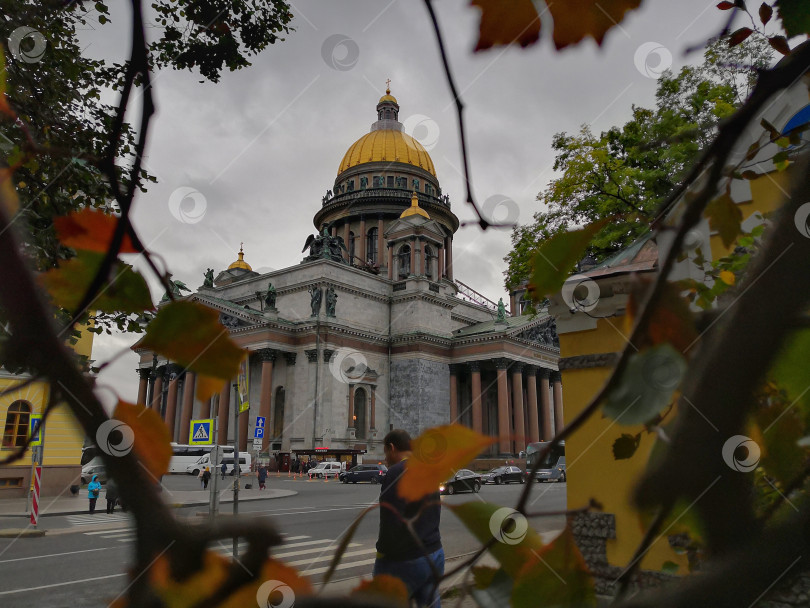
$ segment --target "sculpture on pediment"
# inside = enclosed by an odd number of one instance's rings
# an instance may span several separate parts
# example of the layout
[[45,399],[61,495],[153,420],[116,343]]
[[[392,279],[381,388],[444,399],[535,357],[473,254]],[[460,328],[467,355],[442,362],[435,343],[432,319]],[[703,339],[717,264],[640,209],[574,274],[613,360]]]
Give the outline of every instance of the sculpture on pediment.
[[311,306],[312,316],[314,317],[318,316],[321,306],[322,292],[321,288],[313,285],[308,290],[310,294],[311,298]]
[[309,249],[309,254],[303,261],[311,261],[319,259],[328,259],[340,263],[347,263],[343,256],[344,251],[348,253],[348,250],[342,237],[338,236],[332,236],[329,231],[331,224],[324,224],[321,234],[312,234],[308,236],[302,251]]
[[275,308],[276,302],[276,295],[277,297],[276,289],[270,281],[267,289],[264,300],[266,305],[270,308]]
[[235,328],[239,326],[239,319],[231,315],[221,312],[219,318],[220,323],[225,327],[229,329]]
[[330,285],[327,290],[326,297],[326,313],[327,317],[334,317],[336,316],[335,312],[337,300],[338,297],[333,286]]
[[203,286],[209,288],[213,288],[214,272],[212,268],[208,268],[204,275],[204,282]]
[[163,302],[171,300],[170,293],[175,299],[183,297],[182,291],[191,292],[191,290],[181,281],[173,281],[171,278],[172,274],[167,274],[167,281],[171,289],[165,293],[161,300]]
[[361,176],[360,179],[360,188],[365,190],[368,186],[368,178],[365,176]]
[[504,303],[502,298],[500,298],[497,307],[497,316],[496,323],[506,323],[506,311]]

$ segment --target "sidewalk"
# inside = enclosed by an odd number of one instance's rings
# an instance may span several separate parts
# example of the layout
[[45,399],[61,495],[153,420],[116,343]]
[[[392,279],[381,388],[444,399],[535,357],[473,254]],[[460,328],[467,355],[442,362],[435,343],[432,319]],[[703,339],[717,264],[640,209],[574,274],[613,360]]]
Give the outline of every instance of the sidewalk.
[[[70,515],[87,513],[89,506],[86,488],[82,488],[79,494],[75,496],[69,494],[56,497],[41,497],[39,516]],[[170,491],[164,487],[161,496],[165,503],[170,507],[177,508],[191,506],[208,506],[210,497],[210,490],[178,490]],[[239,501],[268,500],[296,495],[298,492],[293,490],[271,489],[260,490],[254,485],[252,489],[239,488]],[[0,500],[0,517],[29,517],[26,512],[27,502],[26,498],[11,498]],[[233,502],[233,492],[232,488],[220,491],[220,504],[229,504]],[[103,489],[97,504],[97,510],[103,511],[106,506]]]

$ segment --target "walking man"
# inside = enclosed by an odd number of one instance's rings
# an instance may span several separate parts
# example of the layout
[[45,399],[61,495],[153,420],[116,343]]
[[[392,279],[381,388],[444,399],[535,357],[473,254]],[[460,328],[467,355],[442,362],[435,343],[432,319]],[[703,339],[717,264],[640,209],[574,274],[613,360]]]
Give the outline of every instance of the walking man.
[[203,489],[207,489],[209,481],[211,477],[211,473],[209,468],[207,467],[206,467],[202,474],[202,477]]
[[223,461],[221,465],[221,472],[222,480],[225,480],[227,470],[227,466],[223,459]]
[[[376,545],[377,555],[372,575],[387,574],[400,578],[419,607],[441,608],[436,575],[443,575],[445,558],[439,530],[441,508],[438,491],[414,502],[407,502],[398,495],[398,482],[405,470],[405,462],[410,455],[411,441],[409,434],[400,428],[389,432],[384,439],[384,450],[388,471],[381,484],[380,503],[380,523],[378,540]],[[418,513],[422,513],[412,524],[413,531],[423,546],[423,551],[409,530],[405,520],[413,517]]]
[[264,490],[266,486],[265,485],[268,471],[264,464],[260,464],[257,470],[257,474],[259,489]]
[[118,498],[118,492],[117,487],[115,483],[111,478],[107,480],[105,496],[106,498],[106,513],[110,514],[114,513],[115,506]]
[[88,485],[89,511],[90,514],[94,514],[96,503],[100,493],[101,488],[101,484],[98,480],[98,475],[93,475],[89,484]]

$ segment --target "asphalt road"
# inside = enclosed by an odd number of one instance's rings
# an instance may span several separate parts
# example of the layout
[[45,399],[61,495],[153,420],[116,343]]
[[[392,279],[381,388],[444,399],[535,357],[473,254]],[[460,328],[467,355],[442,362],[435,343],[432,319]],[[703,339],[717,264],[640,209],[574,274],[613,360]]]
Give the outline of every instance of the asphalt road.
[[[39,526],[52,532],[41,538],[0,539],[0,606],[11,608],[58,606],[77,608],[107,606],[126,589],[128,570],[134,545],[134,532],[130,516],[119,512],[108,516],[103,509],[95,514],[43,517]],[[368,484],[343,484],[332,481],[296,481],[270,477],[268,486],[296,490],[298,495],[276,499],[240,503],[239,513],[269,519],[285,536],[285,543],[274,554],[318,582],[329,563],[337,542],[354,519],[364,507],[375,502],[379,495],[379,486]],[[359,526],[348,550],[333,579],[337,581],[371,575],[379,522],[377,511],[372,511]],[[475,551],[480,545],[448,509],[442,511],[441,537],[451,567],[452,559]],[[514,505],[523,486],[517,484],[503,486],[485,485],[479,494],[465,493],[442,497],[447,504],[457,504],[473,500],[483,500],[505,506]],[[535,484],[532,511],[558,511],[566,508],[566,484]],[[563,528],[563,516],[536,518],[531,524],[541,533]],[[163,480],[170,489],[193,489],[198,482],[191,477],[173,476]],[[175,509],[177,517],[191,522],[200,520],[201,506]],[[229,541],[214,549],[230,556],[233,543]],[[232,505],[225,505],[223,511],[230,512]]]

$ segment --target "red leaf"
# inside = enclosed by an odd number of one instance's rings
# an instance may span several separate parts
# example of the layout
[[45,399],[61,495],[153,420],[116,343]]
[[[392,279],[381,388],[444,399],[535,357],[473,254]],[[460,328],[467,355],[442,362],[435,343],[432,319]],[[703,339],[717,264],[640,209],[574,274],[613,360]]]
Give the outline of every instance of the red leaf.
[[730,35],[728,42],[729,46],[732,47],[737,45],[741,43],[754,32],[751,28],[744,27],[737,30]]
[[723,1],[717,4],[717,8],[721,10],[729,10],[735,7],[735,5],[733,2]]
[[475,52],[496,46],[517,43],[524,47],[536,43],[540,34],[540,18],[534,6],[530,0],[521,0],[506,3],[499,0],[472,0],[471,4],[480,8],[482,13],[479,29],[479,39],[475,48]]
[[[54,223],[59,239],[66,246],[80,249],[105,253],[108,249],[118,221],[118,217],[96,210],[87,208],[78,212],[74,212],[67,216],[55,218]],[[124,235],[119,253],[138,253],[128,236]]]
[[783,36],[779,35],[780,36],[773,36],[768,39],[769,43],[773,49],[785,56],[790,54],[791,52],[787,39]]
[[759,9],[759,16],[763,24],[764,25],[768,23],[772,16],[773,10],[771,6],[764,2],[763,2]]

